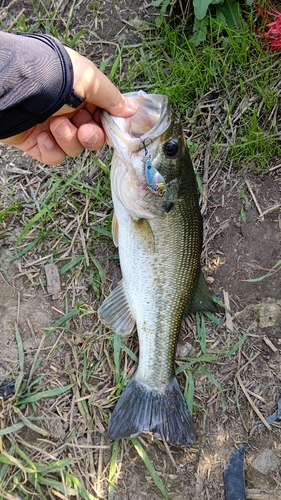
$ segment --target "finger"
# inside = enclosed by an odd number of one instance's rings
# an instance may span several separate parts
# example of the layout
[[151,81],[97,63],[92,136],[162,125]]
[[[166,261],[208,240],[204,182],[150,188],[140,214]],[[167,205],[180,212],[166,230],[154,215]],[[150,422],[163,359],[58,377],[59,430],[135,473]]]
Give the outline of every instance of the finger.
[[72,117],[71,122],[74,124],[77,129],[82,125],[89,122],[93,121],[93,119],[94,109],[92,112],[88,110],[86,106],[80,110]]
[[80,142],[85,148],[89,150],[94,151],[100,148],[104,145],[105,141],[105,135],[103,130],[93,121],[91,121],[80,126],[78,130],[78,138]]
[[57,165],[64,161],[66,157],[65,153],[59,146],[54,139],[51,133],[45,131],[40,133],[37,137],[37,143],[33,147],[26,151],[29,155],[35,158],[41,162],[48,165]]
[[138,105],[136,100],[129,98],[125,98],[120,92],[104,74],[100,72],[96,66],[87,59],[68,47],[65,47],[71,58],[74,71],[74,88],[77,93],[83,97],[86,101],[106,110],[111,114],[116,116],[127,117],[132,116],[136,112]]
[[33,158],[45,164],[50,165],[56,165],[60,163],[64,160],[66,156],[59,146],[55,143],[54,139],[50,133],[46,131],[44,131],[36,135],[36,140],[30,138],[22,144],[11,144],[13,145]]
[[62,151],[64,151],[67,156],[73,157],[78,155],[82,152],[84,148],[79,141],[77,134],[77,127],[73,124],[65,117],[58,116],[51,119],[50,124],[50,130],[55,140]]

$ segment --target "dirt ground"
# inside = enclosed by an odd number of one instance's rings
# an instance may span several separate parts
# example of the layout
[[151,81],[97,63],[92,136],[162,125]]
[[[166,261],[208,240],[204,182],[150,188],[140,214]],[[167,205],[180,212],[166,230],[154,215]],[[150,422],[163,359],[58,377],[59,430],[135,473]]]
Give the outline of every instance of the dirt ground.
[[[281,185],[280,168],[272,169],[261,177],[245,169],[240,175],[218,157],[208,168],[204,207],[205,242],[202,262],[213,291],[221,301],[229,301],[229,312],[220,326],[207,321],[207,355],[217,354],[219,346],[226,351],[247,332],[248,336],[240,348],[231,355],[209,363],[202,362],[193,373],[195,384],[195,422],[198,438],[193,446],[182,449],[166,449],[164,445],[141,438],[142,444],[169,492],[169,500],[217,500],[225,498],[223,474],[231,452],[242,443],[246,443],[245,472],[247,499],[281,499],[281,464],[280,419],[268,427],[256,428],[261,422],[260,414],[265,418],[274,413],[281,393],[280,381],[281,365],[281,310],[280,271],[258,282],[244,281],[265,275],[280,260],[281,228]],[[19,372],[18,344],[15,334],[17,328],[22,336],[26,370],[34,365],[34,357],[38,351],[43,360],[36,375],[45,378],[47,389],[70,383],[69,359],[74,356],[74,377],[80,377],[80,355],[87,351],[92,364],[101,358],[103,341],[95,310],[102,298],[97,301],[91,288],[68,275],[62,280],[62,292],[54,300],[46,290],[44,265],[52,249],[42,245],[39,249],[11,262],[10,258],[16,253],[15,242],[33,210],[28,201],[22,214],[15,214],[0,223],[0,382]],[[55,452],[57,446],[65,446],[74,427],[77,431],[75,458],[85,460],[82,467],[76,466],[75,473],[82,476],[84,466],[90,479],[92,470],[102,472],[108,463],[111,443],[107,436],[105,416],[109,410],[98,405],[102,392],[110,392],[114,383],[109,370],[103,381],[92,382],[95,396],[87,395],[95,426],[86,432],[77,404],[71,396],[60,396],[60,403],[52,397],[40,407],[43,427],[48,431],[48,441],[30,430],[22,431],[19,436],[33,446],[42,447],[49,453]],[[138,43],[142,38],[135,30],[131,19],[148,21],[152,12],[142,8],[146,2],[126,1],[116,2],[96,2],[96,32],[105,40],[116,42],[122,31],[129,43]],[[0,146],[0,187],[2,194],[1,204],[4,209],[15,199],[23,199],[29,191],[34,171],[41,180],[53,169],[40,166],[12,148]],[[116,500],[137,500],[144,498],[159,500],[163,498],[153,482],[143,462],[130,442],[123,442],[118,457],[119,464]],[[41,346],[45,330],[62,317],[67,296],[70,310],[80,300],[92,314],[73,319],[67,332],[59,330]],[[118,263],[108,260],[101,247],[95,254],[105,269],[107,281],[104,287],[105,294],[117,282],[120,275]],[[189,318],[183,327],[179,341],[180,349],[191,343],[193,356],[200,356],[200,347],[196,339],[194,318]],[[81,29],[81,18],[86,22],[90,13],[85,7],[86,2],[80,2],[72,30]],[[193,159],[200,172],[207,153],[204,147]],[[106,484],[105,480],[95,488],[97,498],[106,498]],[[211,372],[222,388],[225,404],[220,391],[205,374],[204,367]],[[99,44],[93,44],[93,59],[99,59],[101,49]],[[111,54],[110,46],[103,45],[104,57]],[[26,1],[21,4],[27,11],[33,7]],[[98,332],[95,343],[90,337],[92,331]],[[103,456],[98,446],[105,447]],[[277,168],[281,158],[276,158]],[[61,173],[65,166],[57,168]],[[11,425],[6,419],[3,425]]]

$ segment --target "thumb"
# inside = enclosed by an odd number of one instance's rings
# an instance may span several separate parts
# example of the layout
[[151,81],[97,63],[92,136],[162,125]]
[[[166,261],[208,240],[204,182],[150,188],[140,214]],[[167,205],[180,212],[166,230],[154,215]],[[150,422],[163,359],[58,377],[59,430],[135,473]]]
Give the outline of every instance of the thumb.
[[99,108],[104,109],[114,116],[127,117],[134,115],[138,107],[137,101],[135,99],[123,96],[120,92],[106,76],[88,59],[69,48],[65,47],[70,56],[72,62],[74,75],[74,82],[73,86],[76,93],[85,99],[85,101]]

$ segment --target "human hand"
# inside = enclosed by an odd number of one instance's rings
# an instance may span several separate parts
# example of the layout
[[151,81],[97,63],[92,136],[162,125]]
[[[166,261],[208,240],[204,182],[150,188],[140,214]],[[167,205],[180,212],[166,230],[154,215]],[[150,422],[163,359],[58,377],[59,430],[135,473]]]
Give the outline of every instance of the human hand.
[[37,125],[26,131],[7,139],[1,140],[2,143],[14,146],[43,163],[50,165],[60,164],[67,156],[73,157],[79,155],[85,148],[92,151],[101,148],[105,141],[105,135],[101,125],[99,112],[100,108],[107,110],[112,115],[126,118],[133,115],[137,110],[136,100],[124,97],[105,75],[101,73],[91,61],[69,48],[65,47],[72,61],[74,76],[73,87],[76,93],[85,100],[78,108],[74,109],[66,104],[59,111],[42,123]]

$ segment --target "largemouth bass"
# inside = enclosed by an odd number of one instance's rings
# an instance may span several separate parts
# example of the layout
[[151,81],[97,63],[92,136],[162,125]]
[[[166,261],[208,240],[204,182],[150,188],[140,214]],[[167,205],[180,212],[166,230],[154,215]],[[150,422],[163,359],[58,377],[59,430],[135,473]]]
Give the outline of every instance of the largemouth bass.
[[170,108],[167,97],[163,95],[149,95],[141,91],[126,95],[137,99],[139,106],[137,113],[131,118],[116,118],[102,111],[102,123],[106,133],[108,143],[114,147],[111,174],[111,184],[114,212],[112,227],[113,240],[119,249],[122,280],[105,300],[99,310],[99,317],[105,325],[120,335],[130,334],[136,325],[139,339],[139,359],[137,371],[124,390],[113,412],[109,426],[109,434],[112,439],[128,438],[148,433],[173,445],[183,445],[194,442],[196,438],[193,422],[175,376],[175,351],[182,318],[186,314],[196,310],[215,310],[215,306],[201,271],[200,262],[202,243],[202,221],[199,206],[196,179],[181,124]]

